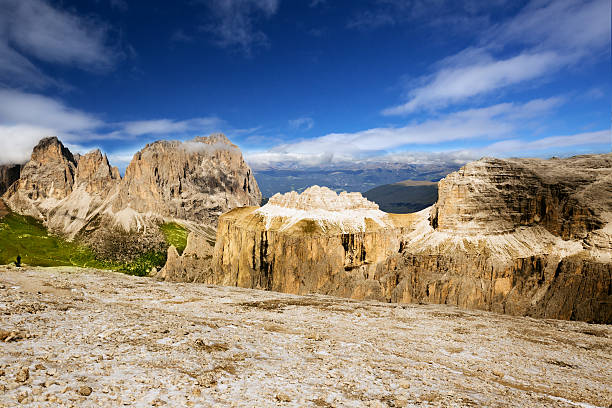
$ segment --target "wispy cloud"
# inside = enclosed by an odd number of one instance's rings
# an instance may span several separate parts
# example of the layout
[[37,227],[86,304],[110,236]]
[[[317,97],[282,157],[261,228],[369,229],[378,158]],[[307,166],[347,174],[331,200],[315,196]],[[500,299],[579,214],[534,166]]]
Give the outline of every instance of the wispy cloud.
[[[69,107],[60,100],[37,94],[14,90],[0,89],[0,163],[21,162],[26,161],[32,149],[41,138],[51,136],[58,136],[65,142],[86,151],[93,147],[110,140],[121,140],[126,142],[120,145],[122,150],[119,154],[112,152],[111,156],[124,159],[128,151],[132,153],[142,147],[142,142],[159,138],[168,139],[184,139],[219,131],[233,129],[221,119],[213,116],[209,117],[192,118],[184,120],[158,119],[121,122],[107,122],[94,115]],[[126,150],[126,144],[135,146]]]
[[125,122],[121,124],[121,133],[134,136],[164,134],[181,134],[189,132],[198,131],[202,132],[209,131],[213,131],[224,125],[223,121],[216,117],[205,117],[201,118],[194,118],[180,121],[168,119],[145,120],[137,121]]
[[54,80],[42,73],[34,64],[38,60],[55,64],[74,66],[93,71],[103,71],[111,68],[118,58],[118,53],[108,45],[108,27],[101,23],[90,18],[84,18],[54,7],[42,0],[3,0],[0,18],[0,82],[7,84],[35,87],[57,84]]
[[13,90],[0,89],[0,121],[4,124],[17,125],[26,124],[49,129],[66,132],[91,130],[100,126],[104,123],[92,115],[73,109],[69,108],[59,101],[45,96]]
[[[383,110],[383,115],[403,115],[426,109],[440,109],[476,96],[483,95],[518,84],[553,75],[571,65],[609,54],[610,40],[610,6],[607,0],[580,1],[576,0],[532,0],[519,14],[504,23],[490,27],[479,40],[478,46],[468,48],[439,62],[432,74],[419,78],[408,91],[406,102]],[[507,55],[507,51],[517,46],[522,47],[523,52]]]
[[414,89],[409,92],[409,100],[404,104],[383,110],[383,115],[398,115],[411,113],[423,107],[432,108],[442,108],[465,99],[532,79],[562,68],[566,60],[562,57],[552,52],[536,54],[523,54],[503,60],[496,60],[487,54],[481,54],[477,63],[470,59],[469,65],[460,65],[448,66],[438,71],[426,85]]
[[280,145],[266,151],[249,152],[248,159],[255,167],[279,164],[284,162],[298,164],[313,165],[341,161],[365,160],[371,157],[378,157],[417,146],[434,146],[441,150],[444,143],[494,140],[509,136],[518,130],[529,125],[530,121],[542,117],[563,103],[563,98],[550,98],[548,99],[536,99],[522,104],[504,103],[476,109],[469,109],[399,127],[380,127],[353,133],[334,133],[293,143]]
[[315,121],[310,117],[302,117],[291,120],[289,120],[289,127],[295,130],[309,130],[313,128],[315,123]]
[[255,47],[265,47],[269,45],[268,38],[266,34],[257,28],[257,21],[262,18],[267,19],[274,15],[278,9],[280,0],[207,0],[207,4],[212,14],[213,18],[209,23],[203,26],[203,29],[212,35],[214,43],[220,47],[227,48],[236,48],[247,55],[251,55]]

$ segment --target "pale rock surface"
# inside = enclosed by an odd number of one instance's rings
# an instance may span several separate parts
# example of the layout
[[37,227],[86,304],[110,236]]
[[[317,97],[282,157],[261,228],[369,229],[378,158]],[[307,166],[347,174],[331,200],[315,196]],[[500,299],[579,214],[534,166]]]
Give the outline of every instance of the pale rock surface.
[[[20,338],[0,343],[0,407],[16,407],[19,400],[32,407],[265,407],[529,407],[580,408],[608,407],[612,399],[610,376],[612,369],[612,326],[508,316],[479,311],[467,311],[444,305],[403,305],[349,300],[318,295],[300,296],[230,287],[161,282],[109,272],[71,268],[41,269],[31,270],[0,270],[0,330],[24,333]],[[17,382],[20,371],[29,370],[28,380]]]
[[612,154],[546,160],[532,159],[485,159],[470,164],[440,181],[439,201],[432,207],[414,214],[400,215],[386,214],[366,204],[356,196],[345,194],[343,200],[318,187],[300,195],[295,193],[277,197],[265,207],[236,209],[220,217],[213,263],[214,273],[208,283],[264,289],[300,294],[316,293],[393,302],[447,303],[463,307],[532,316],[612,323],[611,217],[612,213]]

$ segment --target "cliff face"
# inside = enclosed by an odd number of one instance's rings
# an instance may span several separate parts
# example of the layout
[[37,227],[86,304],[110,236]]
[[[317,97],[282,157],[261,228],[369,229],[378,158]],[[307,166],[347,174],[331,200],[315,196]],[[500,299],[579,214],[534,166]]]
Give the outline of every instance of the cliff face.
[[104,257],[128,259],[150,249],[160,249],[164,243],[158,225],[168,220],[179,222],[189,229],[208,236],[220,213],[238,206],[256,204],[262,199],[257,185],[238,148],[230,143],[222,134],[194,139],[189,142],[155,142],[136,154],[122,179],[117,168],[111,167],[106,156],[97,150],[82,156],[75,156],[56,138],[43,139],[34,149],[30,161],[24,166],[19,179],[3,197],[13,211],[39,218],[54,232],[72,239],[77,237],[87,243]]
[[264,289],[301,294],[316,292],[356,298],[371,298],[371,283],[378,264],[399,250],[402,236],[410,222],[412,215],[389,215],[379,210],[377,205],[366,200],[358,193],[336,195],[332,190],[315,186],[308,189],[300,195],[294,192],[273,196],[265,207],[236,209],[220,217],[214,255],[214,273],[208,283]]
[[[303,294],[310,292],[392,302],[419,302],[442,303],[519,315],[604,322],[612,322],[612,154],[547,160],[516,159],[512,160],[485,159],[469,165],[441,180],[438,204],[419,212],[400,216],[382,213],[369,203],[332,197],[319,189],[275,197],[264,207],[236,209],[220,217],[213,262],[213,275],[206,282]],[[338,200],[350,202],[338,206]]]

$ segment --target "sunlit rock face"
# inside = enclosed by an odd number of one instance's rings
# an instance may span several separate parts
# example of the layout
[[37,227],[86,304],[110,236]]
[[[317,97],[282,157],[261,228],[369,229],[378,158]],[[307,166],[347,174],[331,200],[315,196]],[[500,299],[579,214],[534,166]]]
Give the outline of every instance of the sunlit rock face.
[[313,222],[323,231],[338,229],[344,233],[366,232],[367,228],[366,219],[383,227],[387,226],[393,227],[388,214],[380,211],[378,205],[369,201],[359,193],[352,193],[342,192],[338,194],[326,187],[312,186],[300,194],[294,191],[283,194],[277,194],[270,198],[267,204],[255,212],[265,217],[267,230],[274,224],[278,224],[278,229],[286,230],[303,221]]
[[210,240],[214,240],[214,227],[220,214],[233,208],[248,205],[259,205],[261,194],[251,170],[244,161],[240,150],[221,134],[214,134],[208,137],[198,137],[188,142],[162,141],[149,144],[135,155],[122,180],[117,168],[111,167],[107,158],[98,150],[75,156],[55,137],[41,140],[34,149],[30,161],[23,167],[20,177],[4,195],[7,205],[15,212],[33,216],[44,222],[49,229],[70,239],[78,238],[89,244],[103,257],[119,257],[127,259],[137,256],[144,251],[164,249],[164,241],[158,226],[165,221],[177,222]]
[[188,142],[168,141],[161,141],[150,144],[136,154],[128,167],[119,191],[112,204],[112,212],[117,213],[128,208],[139,214],[153,213],[166,218],[173,218],[214,225],[221,214],[233,208],[248,205],[259,205],[261,201],[261,194],[251,170],[244,160],[240,150],[222,134],[214,134],[209,137],[198,137]]
[[337,194],[325,188],[313,187],[300,194],[294,192],[273,197],[265,207],[236,209],[220,217],[213,262],[213,271],[209,283],[265,289],[300,294],[313,292],[354,298],[396,302],[442,303],[518,315],[612,323],[612,154],[546,160],[534,159],[485,159],[470,164],[441,180],[438,203],[417,213],[404,215],[385,214],[358,194]]
[[411,215],[398,216],[384,213],[358,193],[345,193],[337,194],[328,188],[315,186],[299,194],[294,192],[272,197],[266,205],[260,208],[250,207],[233,210],[220,217],[213,263],[214,274],[209,282],[226,285],[267,289],[292,293],[307,293],[316,292],[356,298],[379,298],[381,294],[377,287],[370,282],[378,264],[400,248],[400,237],[405,228],[409,228]]

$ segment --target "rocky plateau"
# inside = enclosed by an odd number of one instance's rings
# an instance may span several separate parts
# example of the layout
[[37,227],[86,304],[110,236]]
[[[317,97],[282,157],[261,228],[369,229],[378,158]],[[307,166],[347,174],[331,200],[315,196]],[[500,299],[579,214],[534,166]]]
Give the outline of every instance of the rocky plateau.
[[[197,280],[208,283],[271,290],[296,294],[312,293],[399,303],[439,303],[516,315],[612,323],[612,154],[556,159],[484,159],[469,164],[440,181],[438,201],[434,206],[413,214],[387,214],[357,193],[339,195],[326,188],[313,187],[300,194],[294,192],[275,196],[263,207],[236,208],[220,217],[213,257],[209,248],[199,254],[196,250],[187,256],[190,260],[208,258],[206,267],[199,269]],[[192,277],[195,273],[184,266],[187,259],[171,256],[166,271],[177,265],[182,275]]]
[[0,407],[156,407],[478,407],[538,407],[579,408],[608,407],[612,401],[612,328],[608,325],[511,316],[444,305],[391,304],[372,301],[357,301],[319,295],[300,296],[232,287],[166,282],[89,269],[59,268],[20,270],[0,267]]

